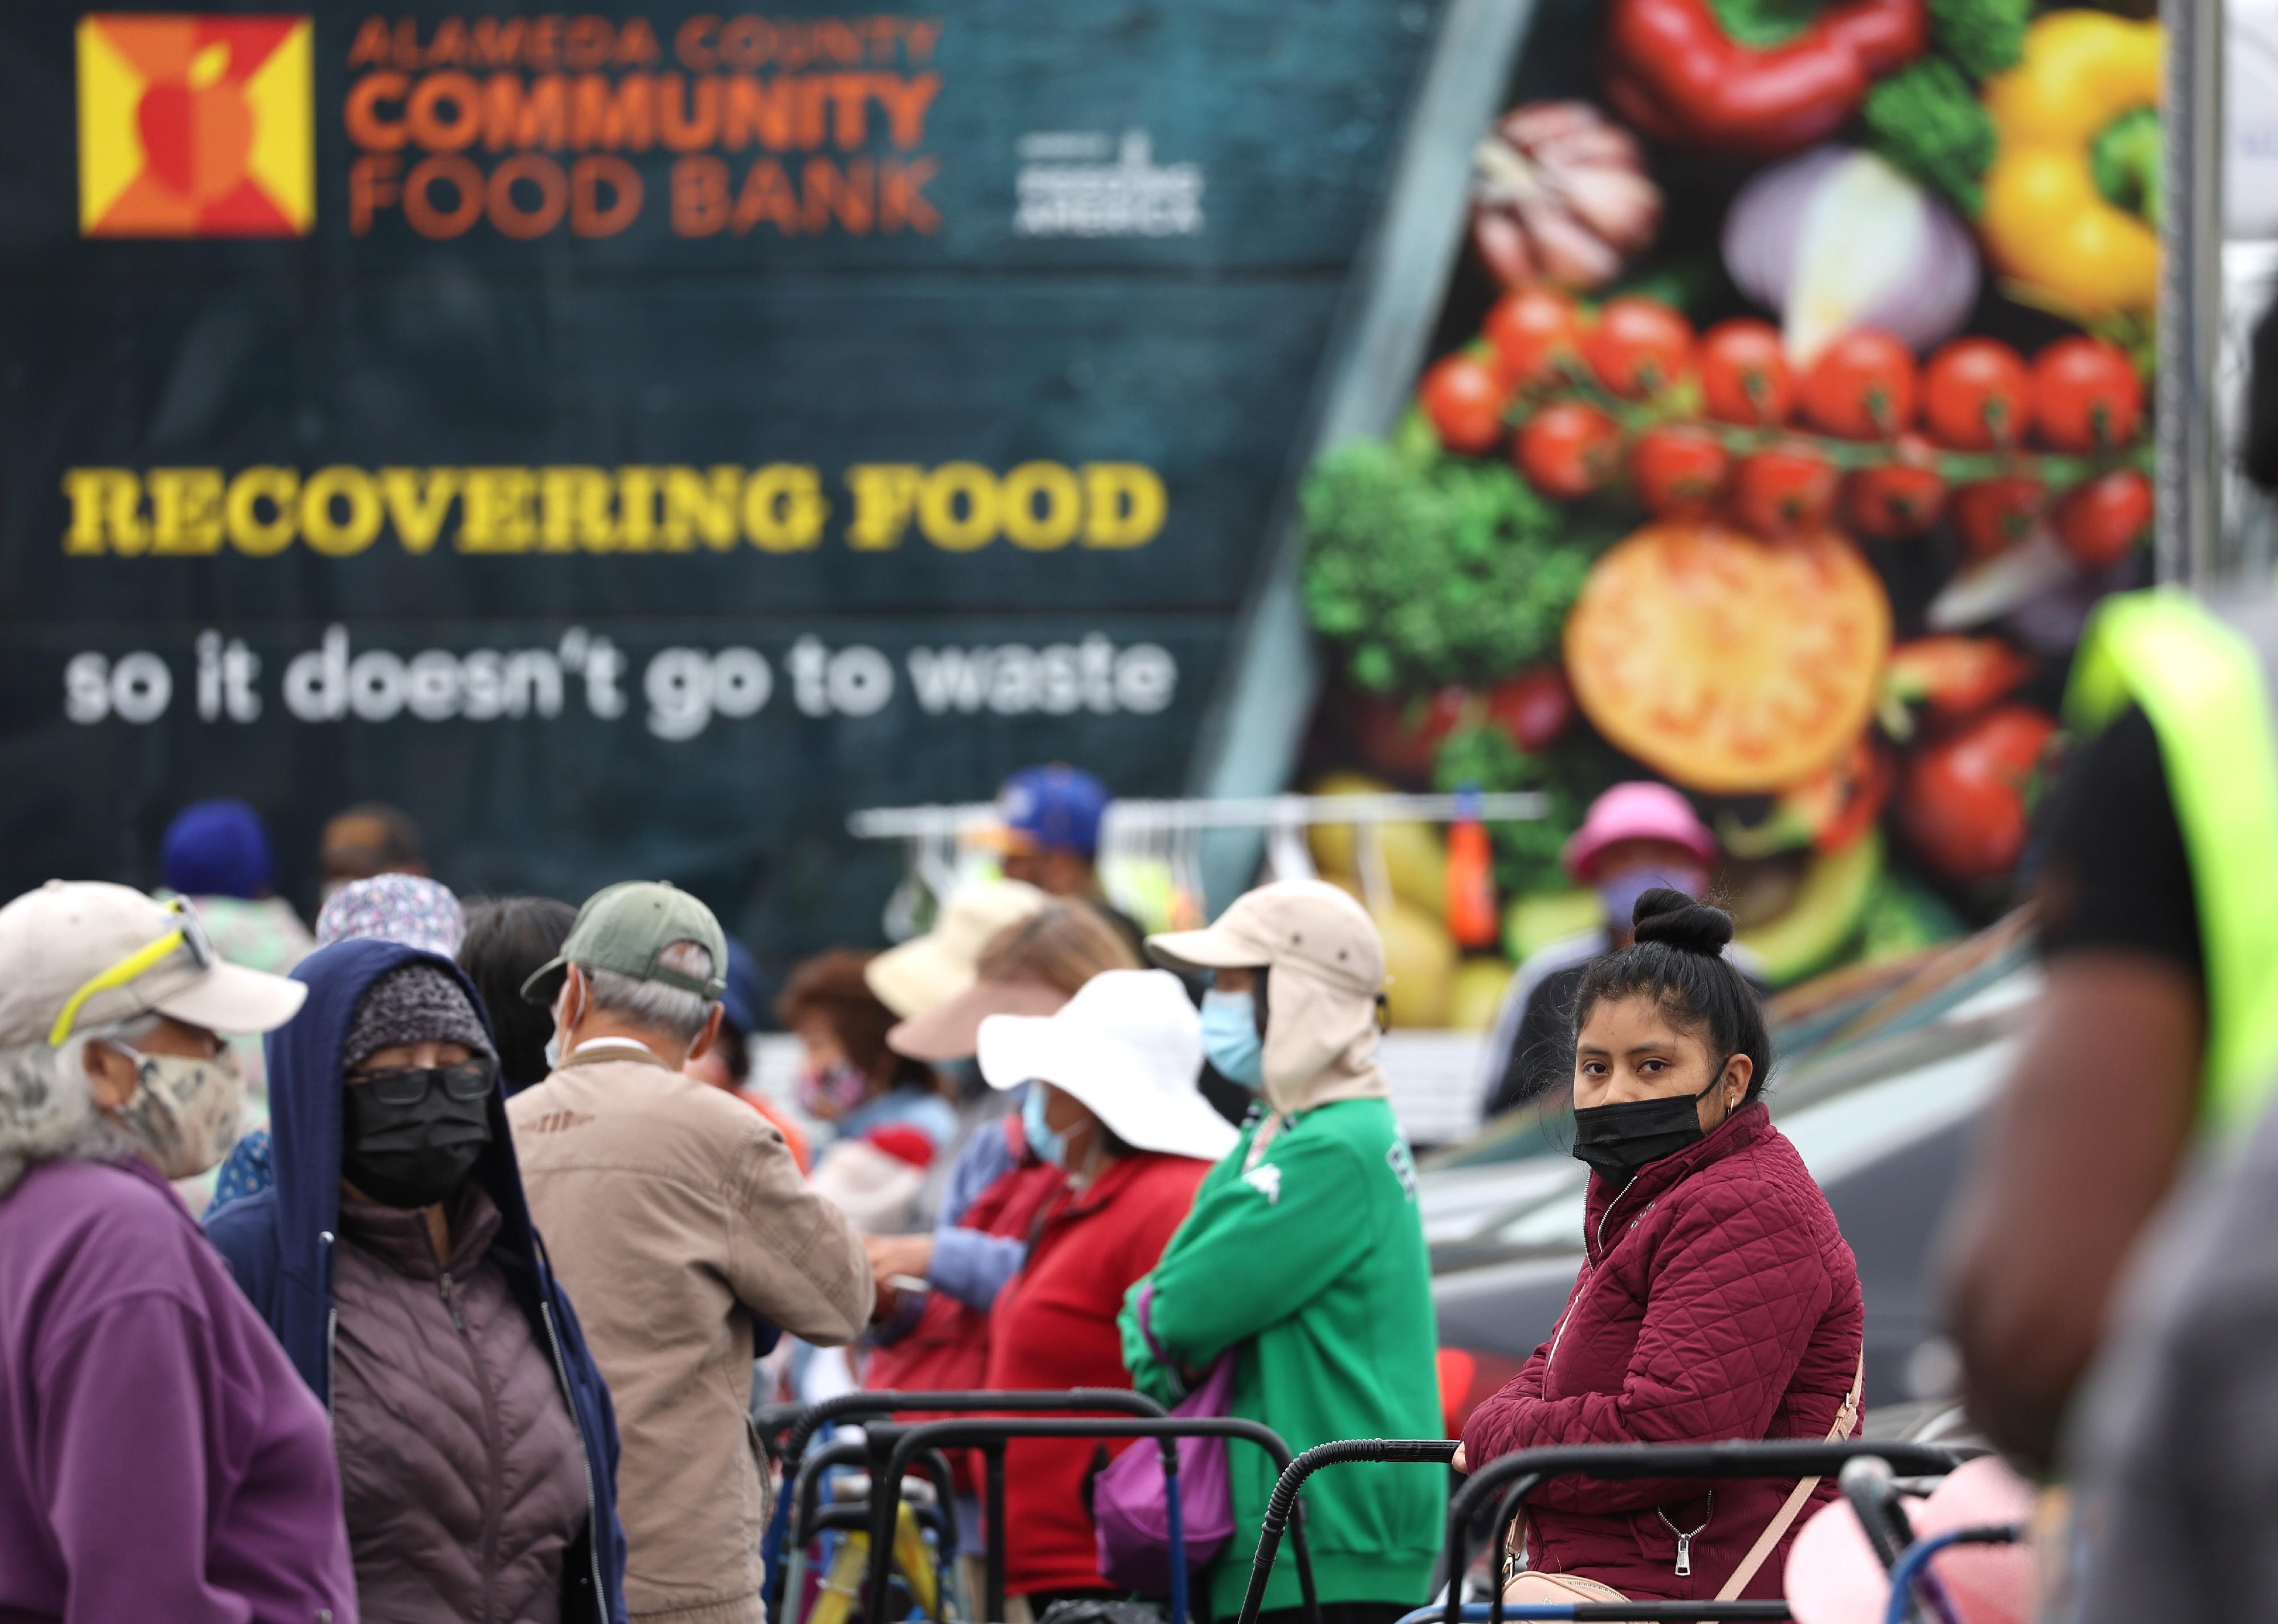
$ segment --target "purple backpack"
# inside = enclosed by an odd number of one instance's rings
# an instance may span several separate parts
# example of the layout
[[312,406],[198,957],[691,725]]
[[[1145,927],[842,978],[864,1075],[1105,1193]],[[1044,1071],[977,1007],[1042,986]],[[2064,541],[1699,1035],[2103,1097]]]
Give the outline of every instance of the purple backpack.
[[[1172,1578],[1167,1493],[1158,1443],[1142,1438],[1118,1456],[1095,1479],[1093,1508],[1100,1571],[1113,1585],[1139,1594],[1158,1596],[1171,1592]],[[1176,1440],[1184,1555],[1189,1574],[1198,1574],[1232,1540],[1234,1516],[1225,1437],[1186,1437]],[[1202,1384],[1172,1412],[1184,1417],[1222,1417],[1230,1414],[1237,1350],[1230,1349],[1219,1357]],[[1142,1289],[1137,1318],[1151,1353],[1168,1364],[1148,1325],[1152,1283]]]

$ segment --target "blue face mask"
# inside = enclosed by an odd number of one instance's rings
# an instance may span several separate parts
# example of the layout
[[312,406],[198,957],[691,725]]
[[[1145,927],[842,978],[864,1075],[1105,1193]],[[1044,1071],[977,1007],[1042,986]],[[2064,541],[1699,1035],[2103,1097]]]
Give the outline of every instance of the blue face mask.
[[1254,995],[1249,992],[1210,991],[1204,993],[1200,1013],[1204,1051],[1213,1067],[1227,1079],[1257,1092],[1264,1090],[1263,1036],[1257,1029]]
[[1066,1168],[1066,1144],[1065,1134],[1049,1126],[1045,1116],[1046,1091],[1041,1083],[1032,1080],[1026,1085],[1026,1093],[1021,1108],[1021,1122],[1024,1135],[1029,1147],[1041,1160],[1057,1167]]
[[1707,888],[1707,875],[1701,868],[1673,864],[1668,866],[1650,865],[1631,869],[1601,881],[1596,887],[1609,927],[1618,932],[1630,928],[1637,903],[1647,891],[1660,888],[1673,888],[1698,900]]

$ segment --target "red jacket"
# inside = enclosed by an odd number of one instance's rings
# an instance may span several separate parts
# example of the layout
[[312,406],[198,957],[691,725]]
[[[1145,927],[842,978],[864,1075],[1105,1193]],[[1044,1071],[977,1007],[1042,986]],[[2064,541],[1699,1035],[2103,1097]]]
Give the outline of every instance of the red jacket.
[[[991,1315],[988,1389],[1001,1390],[1128,1387],[1117,1321],[1128,1288],[1151,1270],[1187,1213],[1210,1163],[1191,1158],[1143,1152],[1119,1161],[1082,1193],[1068,1193],[1046,1208],[1025,1265],[1000,1292]],[[1009,1445],[1006,1463],[1007,1576],[1010,1593],[1107,1585],[1097,1567],[1096,1533],[1088,1508],[1087,1481],[1102,1448],[1111,1456],[1129,1442],[1029,1440]]]
[[[1586,1206],[1586,1261],[1556,1331],[1502,1391],[1479,1407],[1464,1430],[1466,1460],[1476,1465],[1517,1450],[1558,1445],[1777,1438],[1824,1440],[1855,1378],[1863,1336],[1863,1303],[1854,1260],[1823,1197],[1793,1147],[1758,1103],[1743,1109],[1696,1144],[1647,1166],[1619,1190],[1594,1173]],[[1595,1578],[1635,1598],[1712,1599],[1792,1491],[1793,1481],[1732,1481],[1716,1486],[1713,1506],[1697,1483],[1556,1477],[1531,1498],[1530,1559],[1536,1568]],[[1777,1599],[1793,1530],[1743,1592],[1747,1599]],[[1691,1543],[1692,1576],[1675,1575],[1676,1529],[1688,1532],[1707,1523]],[[1815,1491],[1814,1506],[1836,1496],[1831,1476]]]
[[[943,1290],[929,1292],[915,1324],[902,1337],[872,1349],[863,1369],[863,1386],[875,1391],[951,1391],[986,1389],[991,1314],[974,1308]],[[959,1226],[998,1238],[1027,1239],[1041,1209],[1066,1186],[1059,1168],[1039,1163],[1027,1154],[1017,1117],[1005,1119],[1003,1130],[1020,1161],[974,1198],[959,1220]],[[906,1425],[939,1418],[936,1414],[911,1413],[897,1418]],[[968,1487],[963,1452],[957,1452],[959,1484]],[[994,1124],[982,1132],[999,1132]]]

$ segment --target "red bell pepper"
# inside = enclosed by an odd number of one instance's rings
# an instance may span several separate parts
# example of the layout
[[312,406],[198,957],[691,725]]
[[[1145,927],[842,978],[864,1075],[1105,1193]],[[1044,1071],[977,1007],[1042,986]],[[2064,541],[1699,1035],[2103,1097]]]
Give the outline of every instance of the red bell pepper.
[[2037,671],[2037,661],[1999,639],[1945,634],[1925,637],[1901,644],[1892,652],[1883,679],[1879,713],[1884,728],[1893,738],[1910,738],[1914,727],[1909,705],[1923,705],[1933,717],[1944,720],[1970,715],[2008,694]]
[[1610,0],[1608,96],[1631,123],[1662,141],[1768,157],[1798,149],[1831,134],[1856,111],[1872,83],[1923,54],[1928,44],[1926,0],[1854,0],[1827,6],[1802,34],[1775,46],[1754,48],[1739,44],[1724,30],[1708,0]]

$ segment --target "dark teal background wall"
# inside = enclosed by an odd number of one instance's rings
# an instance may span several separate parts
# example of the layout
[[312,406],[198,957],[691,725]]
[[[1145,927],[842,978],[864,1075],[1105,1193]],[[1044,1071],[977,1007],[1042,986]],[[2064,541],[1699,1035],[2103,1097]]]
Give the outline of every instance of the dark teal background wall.
[[[352,144],[342,118],[363,7],[315,13],[316,227],[302,240],[82,239],[78,219],[73,6],[13,0],[0,33],[0,892],[62,873],[154,882],[157,833],[187,799],[241,793],[270,816],[287,885],[304,903],[317,827],[350,799],[395,800],[424,824],[439,874],[464,892],[543,888],[572,898],[627,874],[667,875],[699,889],[768,957],[872,934],[896,858],[843,835],[852,806],[986,797],[1007,769],[1056,756],[1092,765],[1126,793],[1175,792],[1290,458],[1338,300],[1371,217],[1438,6],[1420,0],[992,0],[900,15],[940,26],[930,57],[891,69],[940,76],[918,143],[898,147],[875,116],[864,146],[819,149],[835,163],[929,160],[937,232],[674,234],[671,153],[627,151],[646,194],[640,217],[612,237],[508,239],[486,221],[447,241],[421,237],[388,208],[351,230]],[[67,555],[67,469],[447,466],[812,464],[833,512],[811,551],[470,556],[444,537],[423,554],[386,532],[358,554]],[[849,466],[973,461],[998,472],[1035,461],[1142,463],[1161,477],[1168,516],[1144,546],[947,552],[912,531],[887,552],[849,547]],[[576,670],[553,716],[300,720],[285,701],[285,672],[338,624],[355,652],[554,650],[577,628],[621,652],[623,713],[600,716]],[[1163,236],[1040,237],[1014,230],[1025,136],[1095,133],[1114,152],[1143,130],[1156,166],[1200,166],[1202,230]],[[1176,667],[1166,695],[1143,654],[1132,692],[1024,686],[1020,654],[976,711],[930,711],[913,683],[913,650],[1075,647],[1088,637],[1160,650]],[[644,682],[660,650],[756,650],[772,679],[758,711],[661,737]],[[799,639],[877,651],[893,692],[868,714],[808,714],[790,662]],[[258,717],[234,721],[195,652],[206,630],[257,657]],[[103,683],[137,650],[164,660],[173,691],[162,716],[129,721]],[[595,7],[615,24],[647,18],[673,72],[674,33],[700,6]],[[388,7],[426,41],[445,17],[508,19],[528,8]],[[784,3],[762,13],[776,21],[869,13]],[[717,154],[738,181],[763,153]]]

